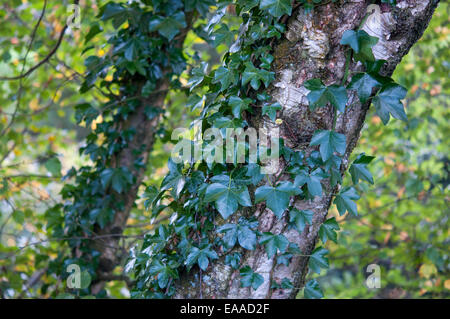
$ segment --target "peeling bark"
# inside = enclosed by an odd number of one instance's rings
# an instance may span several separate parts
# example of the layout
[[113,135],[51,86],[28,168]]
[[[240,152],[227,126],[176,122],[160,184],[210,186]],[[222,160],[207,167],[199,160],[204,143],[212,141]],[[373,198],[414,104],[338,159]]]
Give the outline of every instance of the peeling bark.
[[[285,36],[274,48],[276,80],[269,92],[282,106],[280,131],[288,146],[297,150],[303,150],[307,155],[316,148],[308,146],[315,129],[332,129],[333,111],[331,107],[319,108],[313,112],[310,111],[306,97],[309,91],[303,86],[304,82],[312,78],[320,78],[326,85],[341,83],[345,72],[345,48],[339,43],[343,33],[347,30],[359,28],[371,1],[355,0],[327,4],[318,7],[310,14],[305,14],[301,7],[294,11],[288,21]],[[225,265],[222,257],[205,272],[182,276],[177,285],[176,298],[295,298],[299,289],[304,287],[309,258],[302,256],[294,257],[288,267],[284,265],[277,265],[275,256],[269,260],[262,246],[253,251],[242,251],[241,265],[250,265],[253,270],[264,277],[264,283],[256,290],[240,287],[240,277],[238,272]],[[439,1],[433,0],[400,0],[394,9],[370,5],[369,12],[374,11],[361,28],[380,39],[374,50],[376,58],[388,60],[381,72],[385,75],[391,75],[398,63],[423,33]],[[300,236],[295,229],[289,230],[287,226],[288,220],[286,215],[281,219],[277,219],[273,213],[262,204],[255,205],[250,212],[244,210],[236,213],[233,219],[237,219],[242,215],[249,215],[257,217],[259,224],[259,231],[285,235],[289,241],[297,244],[305,256],[310,254],[316,245],[319,228],[325,220],[334,195],[338,190],[323,182],[324,195],[313,200],[298,200],[292,203],[297,209],[314,211],[313,224],[307,226]],[[348,106],[344,114],[337,119],[336,130],[347,137],[347,145],[341,168],[342,174],[347,169],[349,157],[357,143],[370,104],[362,105],[354,94],[349,97]],[[279,283],[286,277],[294,284],[295,289],[269,289],[272,281]],[[277,125],[259,116],[250,119],[253,127]],[[361,63],[351,63],[349,67],[350,73],[363,70]],[[289,180],[289,175],[281,178]]]

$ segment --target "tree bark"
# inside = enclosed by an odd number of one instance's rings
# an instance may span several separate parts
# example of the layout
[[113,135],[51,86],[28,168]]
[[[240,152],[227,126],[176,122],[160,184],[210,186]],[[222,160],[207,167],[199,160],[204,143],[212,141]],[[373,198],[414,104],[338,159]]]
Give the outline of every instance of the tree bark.
[[[327,85],[340,84],[345,76],[345,47],[339,44],[344,31],[358,28],[363,21],[371,0],[337,1],[318,6],[310,14],[305,14],[302,7],[296,8],[287,21],[287,30],[282,40],[273,46],[274,64],[277,79],[268,91],[282,106],[279,117],[284,121],[279,127],[287,145],[296,150],[302,150],[307,154],[318,148],[309,146],[311,138],[316,129],[332,129],[333,111],[331,107],[318,108],[313,113],[309,109],[307,95],[309,91],[303,86],[304,82],[312,78],[319,78]],[[263,204],[255,205],[250,211],[238,211],[233,218],[235,223],[242,215],[258,217],[259,225],[258,231],[284,235],[289,241],[297,244],[304,255],[294,257],[288,266],[276,264],[276,256],[269,259],[263,247],[259,246],[254,251],[242,251],[241,265],[249,265],[256,272],[264,276],[264,283],[256,290],[240,287],[239,271],[235,271],[225,264],[223,257],[216,261],[204,273],[185,274],[177,283],[176,298],[295,298],[299,290],[304,287],[308,268],[309,256],[316,245],[319,228],[326,219],[333,198],[338,189],[325,180],[322,184],[324,189],[324,195],[310,200],[298,200],[291,204],[300,210],[312,210],[314,214],[312,225],[307,225],[301,235],[294,229],[287,229],[288,218],[286,213],[280,220]],[[371,35],[379,37],[379,41],[374,48],[374,57],[388,61],[382,69],[383,75],[391,75],[397,65],[415,42],[421,37],[439,1],[433,0],[398,0],[394,9],[384,4],[369,9],[377,9],[367,19],[361,28]],[[338,117],[335,131],[346,135],[347,145],[341,168],[342,174],[346,171],[349,157],[358,141],[370,103],[361,105],[356,94],[350,94],[348,105],[344,114]],[[265,118],[258,116],[251,119],[253,127],[269,127],[278,125]],[[279,283],[286,277],[294,284],[294,289],[270,289],[272,281]],[[351,62],[349,66],[350,73],[363,70],[361,63]],[[282,180],[291,178],[283,175]]]

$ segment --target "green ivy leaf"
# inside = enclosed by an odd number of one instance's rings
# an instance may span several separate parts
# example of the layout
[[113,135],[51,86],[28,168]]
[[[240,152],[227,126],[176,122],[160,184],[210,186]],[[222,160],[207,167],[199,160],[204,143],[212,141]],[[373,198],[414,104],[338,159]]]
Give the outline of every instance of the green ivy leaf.
[[342,155],[344,154],[346,147],[346,139],[345,135],[338,133],[334,131],[324,130],[317,130],[314,134],[311,140],[310,146],[320,145],[320,152],[323,162],[327,161],[332,155],[334,151]]
[[44,165],[47,170],[53,175],[51,176],[60,176],[61,174],[61,163],[57,157],[52,157],[46,161]]
[[323,293],[316,279],[312,279],[306,283],[304,290],[304,297],[308,299],[320,299],[324,297]]
[[259,274],[253,271],[250,267],[251,266],[246,266],[240,269],[241,281],[241,286],[244,287],[251,287],[255,290],[264,282],[264,278]]
[[190,91],[191,91],[197,86],[202,83],[203,80],[207,73],[208,65],[209,64],[205,62],[201,62],[201,65],[197,68],[193,69],[187,85],[190,86]]
[[349,170],[350,174],[351,174],[353,183],[356,184],[360,181],[358,180],[364,180],[370,183],[370,184],[374,184],[373,178],[371,173],[370,172],[367,168],[367,164],[369,164],[375,157],[371,156],[367,156],[363,153],[358,155],[358,156],[352,164]]
[[362,62],[369,61],[373,62],[375,59],[372,51],[372,47],[378,42],[378,38],[370,36],[366,31],[362,30],[356,30],[358,31],[350,30],[346,30],[343,35],[340,43],[343,45],[348,45],[352,48],[355,53],[355,59]]
[[321,181],[324,177],[325,176],[323,172],[320,168],[317,169],[313,171],[314,172],[309,173],[305,170],[300,170],[299,174],[296,175],[295,179],[294,184],[296,187],[300,187],[304,185],[306,182],[308,191],[309,192],[311,196],[321,196],[322,194],[322,190]]
[[240,218],[238,224],[226,224],[218,228],[217,231],[220,233],[225,233],[223,240],[225,246],[228,250],[233,248],[238,241],[240,246],[248,250],[254,250],[257,242],[256,233],[254,230],[257,226],[258,222],[250,222],[243,218]]
[[348,86],[348,88],[356,91],[358,96],[361,103],[365,103],[370,97],[372,93],[373,88],[381,86],[381,83],[377,80],[375,76],[369,73],[358,73],[352,77],[351,81]]
[[207,268],[209,264],[209,259],[214,260],[214,259],[218,259],[218,256],[216,252],[210,249],[210,245],[202,249],[201,249],[194,247],[193,246],[189,254],[186,259],[185,263],[188,268],[192,267],[196,262],[204,272]]
[[273,257],[277,252],[284,253],[288,247],[289,246],[289,242],[285,236],[280,234],[281,235],[275,235],[269,232],[264,232],[261,237],[259,241],[260,244],[265,246],[265,248],[267,255],[269,259]]
[[248,109],[248,107],[252,100],[248,98],[247,98],[243,100],[239,97],[237,96],[232,96],[228,98],[228,102],[232,109],[232,113],[235,118],[241,118],[241,112],[244,110]]
[[262,108],[262,115],[266,115],[273,121],[275,121],[276,117],[276,112],[282,108],[280,104],[277,101],[276,103],[270,104],[264,104]]
[[338,211],[341,216],[347,211],[356,216],[357,214],[357,206],[355,202],[352,200],[358,200],[360,197],[357,193],[355,189],[352,187],[347,187],[341,190],[341,191],[336,197],[334,201],[334,204],[336,204]]
[[325,255],[328,254],[328,250],[327,250],[322,247],[317,247],[312,253],[309,259],[309,266],[312,271],[318,274],[320,274],[320,268],[325,269],[329,268],[329,264],[328,259]]
[[290,224],[294,225],[294,226],[299,233],[302,233],[307,223],[308,224],[312,225],[312,220],[314,213],[313,211],[309,210],[298,210],[297,208],[293,208],[290,212],[290,221],[289,219]]
[[383,87],[373,99],[373,103],[375,107],[377,115],[379,116],[385,125],[389,122],[390,114],[395,118],[399,119],[403,121],[408,121],[403,105],[401,100],[405,98],[407,91],[405,88],[395,83],[390,83]]
[[260,187],[256,189],[255,195],[255,199],[256,203],[266,200],[266,204],[268,208],[272,210],[279,219],[288,206],[291,196],[300,194],[300,190],[291,183],[292,182],[284,181],[275,187],[266,185]]
[[260,9],[265,10],[267,10],[270,14],[276,18],[277,18],[285,14],[287,15],[291,15],[292,8],[291,5],[291,1],[289,0],[261,0],[260,5]]
[[221,91],[223,91],[227,89],[231,84],[235,83],[237,78],[233,71],[230,70],[222,66],[215,71],[214,76],[212,83],[221,83]]
[[224,219],[226,219],[234,213],[237,209],[239,204],[242,206],[248,207],[252,205],[248,191],[247,187],[235,188],[229,187],[219,183],[213,183],[207,187],[205,196],[204,201],[207,202],[215,201],[216,207],[219,212]]
[[348,101],[347,91],[346,91],[345,87],[336,85],[325,86],[320,79],[312,79],[305,82],[304,87],[311,91],[307,96],[310,105],[310,109],[314,110],[318,107],[322,107],[326,106],[328,102],[332,104],[339,112],[344,113],[346,105]]
[[321,226],[319,230],[319,236],[324,244],[326,243],[327,239],[329,239],[336,243],[337,243],[337,235],[336,230],[340,230],[340,228],[336,221],[337,220],[333,217],[325,221]]

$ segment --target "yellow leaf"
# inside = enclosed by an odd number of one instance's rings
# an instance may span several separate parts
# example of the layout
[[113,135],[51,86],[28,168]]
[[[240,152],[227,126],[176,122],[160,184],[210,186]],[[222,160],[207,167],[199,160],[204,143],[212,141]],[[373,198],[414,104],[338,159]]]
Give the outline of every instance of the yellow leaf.
[[429,278],[433,275],[437,273],[437,271],[436,267],[432,264],[422,264],[420,268],[419,269],[419,274],[420,276],[428,279]]

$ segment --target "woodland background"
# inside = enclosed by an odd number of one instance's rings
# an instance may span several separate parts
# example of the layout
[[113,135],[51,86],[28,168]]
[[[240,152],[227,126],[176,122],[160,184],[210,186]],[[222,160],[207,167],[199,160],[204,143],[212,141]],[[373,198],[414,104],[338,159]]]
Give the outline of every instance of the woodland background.
[[[356,153],[366,152],[376,157],[370,168],[375,180],[375,185],[362,184],[365,194],[358,202],[359,217],[340,215],[334,210],[329,211],[340,224],[338,245],[328,240],[325,247],[330,251],[330,269],[316,276],[326,298],[450,298],[449,235],[449,183],[450,155],[449,151],[450,53],[450,28],[449,5],[444,2],[439,5],[425,34],[396,69],[393,78],[409,90],[405,103],[409,122],[394,121],[385,128],[374,114],[365,125]],[[81,96],[79,89],[85,71],[84,60],[90,54],[105,55],[104,45],[111,31],[107,27],[85,45],[87,33],[97,22],[96,17],[101,1],[81,1],[81,26],[68,31],[56,54],[30,76],[20,81],[0,81],[0,298],[35,297],[47,298],[57,295],[63,277],[47,274],[62,252],[57,242],[48,240],[47,231],[55,218],[49,208],[61,201],[59,192],[64,182],[61,178],[72,166],[79,167],[90,160],[77,154],[88,132],[87,128],[76,125],[74,106],[81,103],[106,99],[95,89]],[[41,60],[55,44],[68,16],[66,1],[50,2],[24,64],[22,59],[26,54],[32,31],[42,9],[42,1],[20,0],[1,1],[0,8],[0,77],[16,74]],[[187,99],[183,92],[169,92],[166,101],[167,110],[150,158],[145,184],[158,186],[167,171],[167,163],[172,145],[168,143],[171,128],[186,127],[197,114],[186,107]],[[184,48],[189,64],[194,65],[207,60],[212,68],[217,67],[227,44],[215,48],[189,32]],[[124,243],[129,247],[145,232],[152,232],[153,225],[141,199],[133,210],[125,235],[130,236]],[[369,289],[364,285],[367,265],[374,263],[381,266],[382,289]],[[107,288],[111,296],[119,298],[130,297],[124,282],[111,282]],[[186,85],[189,72],[185,72],[181,82]],[[230,28],[240,27],[231,19]],[[100,116],[92,125],[102,121]]]

